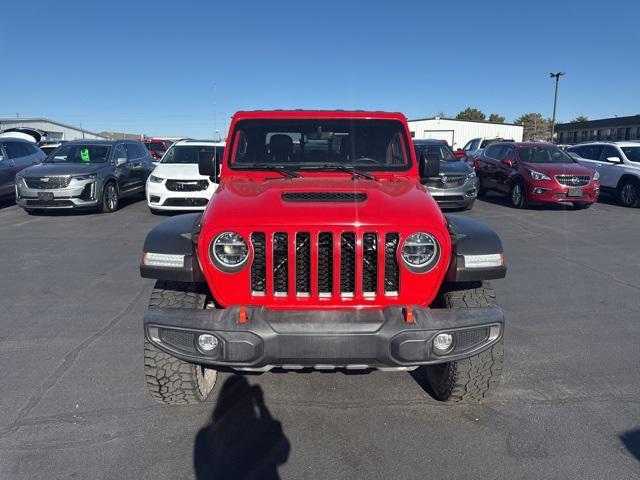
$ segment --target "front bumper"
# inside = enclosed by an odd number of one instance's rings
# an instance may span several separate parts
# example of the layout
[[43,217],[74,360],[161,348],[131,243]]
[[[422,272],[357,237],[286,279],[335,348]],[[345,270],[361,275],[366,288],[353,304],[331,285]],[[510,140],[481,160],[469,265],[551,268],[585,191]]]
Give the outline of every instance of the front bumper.
[[98,206],[99,190],[98,184],[95,179],[87,180],[72,180],[67,188],[51,189],[29,188],[23,180],[16,181],[16,202],[21,208],[46,209],[57,209],[90,208]]
[[186,210],[184,211],[204,210],[207,204],[217,187],[217,185],[210,183],[209,187],[205,190],[191,191],[172,191],[167,189],[165,185],[166,179],[161,183],[155,183],[147,180],[146,189],[147,203],[149,207],[154,210],[173,211]]
[[428,187],[428,191],[441,208],[467,208],[471,206],[476,199],[477,195],[477,180],[468,181],[461,186],[452,188],[442,189],[443,188]]
[[[146,338],[161,350],[186,361],[205,365],[231,367],[235,369],[265,371],[275,367],[298,369],[309,367],[319,369],[348,368],[410,369],[419,365],[443,363],[472,356],[490,347],[501,339],[504,327],[504,317],[501,309],[496,307],[462,309],[458,310],[410,307],[411,314],[399,307],[388,307],[381,310],[317,310],[291,311],[273,310],[257,307],[233,307],[222,310],[205,310],[150,308],[145,312],[144,325]],[[438,333],[452,333],[455,342],[448,353],[440,355],[433,350],[432,341]],[[212,352],[204,352],[198,347],[197,337],[204,333],[213,334],[218,339],[218,346]]]
[[569,194],[571,187],[560,184],[554,181],[538,181],[534,183],[530,183],[527,187],[527,198],[529,202],[536,203],[578,203],[591,204],[597,201],[599,194],[600,186],[598,182],[591,181],[587,186],[577,187],[581,189],[581,196],[570,196]]

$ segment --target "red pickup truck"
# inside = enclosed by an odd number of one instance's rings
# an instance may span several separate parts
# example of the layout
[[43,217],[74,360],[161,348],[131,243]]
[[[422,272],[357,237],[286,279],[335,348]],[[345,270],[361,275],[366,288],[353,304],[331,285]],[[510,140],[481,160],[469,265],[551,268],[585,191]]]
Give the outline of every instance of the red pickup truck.
[[166,219],[147,235],[140,269],[143,277],[157,279],[144,319],[146,383],[153,398],[166,404],[188,404],[203,401],[214,387],[217,370],[267,371],[273,368],[286,369],[411,370],[423,368],[435,396],[444,402],[479,401],[498,383],[502,367],[504,318],[488,279],[504,278],[506,270],[501,240],[491,229],[468,217],[443,214],[423,184],[439,174],[439,162],[427,162],[424,156],[416,157],[405,117],[397,112],[297,111],[238,112],[233,118],[223,159],[202,153],[199,159],[200,173],[220,183],[205,212]]

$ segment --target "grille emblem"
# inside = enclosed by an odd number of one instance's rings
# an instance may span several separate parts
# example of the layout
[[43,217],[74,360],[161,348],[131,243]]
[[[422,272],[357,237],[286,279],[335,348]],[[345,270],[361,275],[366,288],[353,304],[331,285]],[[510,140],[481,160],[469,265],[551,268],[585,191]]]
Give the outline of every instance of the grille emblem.
[[50,178],[48,177],[44,177],[40,178],[40,181],[44,183],[48,183],[50,180]]
[[571,180],[572,184],[576,185],[577,184],[580,182],[579,178],[577,176],[573,176]]
[[443,184],[447,184],[449,180],[447,176],[446,175],[441,177],[441,180]]

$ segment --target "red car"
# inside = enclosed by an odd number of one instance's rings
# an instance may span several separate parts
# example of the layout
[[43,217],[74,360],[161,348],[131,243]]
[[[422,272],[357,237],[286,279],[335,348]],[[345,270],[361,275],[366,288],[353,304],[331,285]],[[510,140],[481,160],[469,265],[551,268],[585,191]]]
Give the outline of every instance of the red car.
[[476,160],[476,171],[479,181],[479,197],[490,190],[508,194],[510,203],[514,208],[526,208],[529,203],[571,203],[577,209],[587,208],[597,201],[600,189],[599,174],[579,164],[561,149],[550,143],[532,142],[499,142],[488,146]]
[[172,142],[166,140],[158,139],[146,139],[141,142],[146,146],[154,160],[159,160],[169,148]]

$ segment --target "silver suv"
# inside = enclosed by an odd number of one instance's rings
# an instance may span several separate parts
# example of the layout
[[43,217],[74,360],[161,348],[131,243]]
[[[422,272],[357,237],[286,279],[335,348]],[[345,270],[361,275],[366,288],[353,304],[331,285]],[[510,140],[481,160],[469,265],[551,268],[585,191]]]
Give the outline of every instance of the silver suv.
[[630,207],[640,207],[640,142],[591,142],[568,147],[567,152],[580,163],[598,172],[599,174],[602,192],[614,195],[623,206]]

